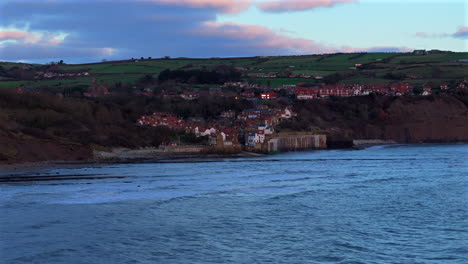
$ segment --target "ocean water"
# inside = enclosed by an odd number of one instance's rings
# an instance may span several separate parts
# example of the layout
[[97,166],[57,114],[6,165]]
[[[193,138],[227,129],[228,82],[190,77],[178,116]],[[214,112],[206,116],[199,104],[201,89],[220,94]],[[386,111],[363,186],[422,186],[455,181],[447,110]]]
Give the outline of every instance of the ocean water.
[[255,158],[227,159],[213,162],[147,164],[128,164],[58,169],[41,169],[27,174],[51,180],[45,181],[29,181],[0,184],[0,263],[222,263],[464,263],[468,263],[468,145],[394,145],[374,147],[363,150],[338,150],[291,153]]

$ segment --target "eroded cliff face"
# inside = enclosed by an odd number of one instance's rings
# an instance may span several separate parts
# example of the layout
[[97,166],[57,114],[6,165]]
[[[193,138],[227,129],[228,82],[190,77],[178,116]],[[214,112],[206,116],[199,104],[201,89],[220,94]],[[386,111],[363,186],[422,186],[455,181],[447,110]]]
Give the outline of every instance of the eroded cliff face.
[[329,127],[323,127],[329,134],[332,145],[335,143],[339,146],[349,144],[349,140],[356,139],[373,139],[392,140],[402,143],[454,142],[468,142],[468,107],[458,97],[445,95],[446,96],[422,97],[403,97],[388,99],[381,103],[378,113],[374,119],[364,123],[358,120],[353,124],[344,122],[340,124],[335,124],[331,123]]
[[27,136],[21,136],[9,134],[0,134],[0,164],[6,164],[30,162],[53,161],[83,161],[91,159],[93,156],[91,147],[72,143],[68,143],[51,140],[40,139]]
[[434,100],[415,100],[411,101],[406,98],[394,101],[386,111],[390,116],[389,124],[384,126],[382,137],[385,139],[392,139],[401,142],[413,143],[416,142],[443,142],[468,141],[468,107],[462,102],[454,97],[435,97]]

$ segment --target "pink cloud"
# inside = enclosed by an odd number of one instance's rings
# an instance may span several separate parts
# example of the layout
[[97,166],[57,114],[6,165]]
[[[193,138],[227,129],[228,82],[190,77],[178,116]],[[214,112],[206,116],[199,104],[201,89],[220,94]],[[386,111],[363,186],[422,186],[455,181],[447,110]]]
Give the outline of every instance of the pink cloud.
[[59,35],[54,34],[50,33],[30,32],[24,30],[15,29],[11,30],[0,30],[0,41],[13,41],[19,43],[41,44],[42,45],[58,45],[62,43],[63,39],[58,37]]
[[7,31],[0,31],[0,41],[9,40],[15,40],[30,39],[34,37],[33,34],[27,32],[21,31],[5,30]]
[[203,27],[194,32],[194,34],[205,36],[221,37],[233,40],[231,43],[226,45],[237,48],[241,47],[248,48],[257,48],[263,51],[273,52],[285,55],[334,53],[339,52],[405,52],[413,50],[406,47],[383,46],[360,48],[345,46],[337,47],[320,43],[310,39],[291,37],[281,33],[283,31],[276,32],[266,27],[254,25],[248,25],[229,22],[205,22]]
[[211,8],[223,13],[239,13],[249,8],[251,4],[251,0],[137,0],[140,1],[151,2],[160,4],[182,6],[182,7],[203,8]]
[[310,53],[327,53],[336,52],[336,49],[316,42],[312,40],[301,38],[296,38],[277,33],[266,27],[254,25],[248,25],[229,22],[217,23],[219,22],[205,22],[202,28],[195,32],[197,35],[214,36],[223,37],[235,40],[243,40],[238,44],[230,44],[239,46],[242,45],[249,47],[266,48],[284,51],[291,54]]
[[458,30],[451,36],[458,38],[468,38],[468,27],[464,26],[459,27]]
[[338,4],[342,4],[358,2],[358,0],[276,0],[272,1],[261,2],[257,3],[257,7],[262,10],[266,12],[281,12],[300,11],[313,9],[321,7],[331,7]]

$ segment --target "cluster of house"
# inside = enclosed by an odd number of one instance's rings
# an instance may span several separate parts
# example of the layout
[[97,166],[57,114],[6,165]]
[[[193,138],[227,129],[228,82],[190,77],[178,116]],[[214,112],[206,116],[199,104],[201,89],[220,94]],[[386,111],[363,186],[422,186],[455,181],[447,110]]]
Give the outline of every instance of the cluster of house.
[[[459,83],[458,88],[461,89],[468,89],[468,80],[464,80],[463,82]],[[445,86],[445,89],[448,89],[448,86]]]
[[[323,76],[318,75],[316,76],[308,74],[296,74],[292,73],[284,77],[289,78],[297,78],[312,79],[316,79],[320,80],[323,79]],[[279,78],[278,74],[274,73],[265,73],[263,74],[254,74],[250,77],[255,78]]]
[[[301,86],[294,88],[289,88],[290,92],[292,89],[297,99],[302,100],[308,100],[322,98],[331,96],[344,97],[368,95],[374,93],[389,96],[401,96],[413,92],[414,85],[407,83],[392,83],[390,84],[349,84],[327,85],[320,85],[311,87]],[[432,94],[432,91],[437,88],[444,91],[449,89],[449,84],[443,83],[437,86],[431,83],[427,83],[422,86],[421,95],[426,96]],[[457,85],[457,89],[468,89],[468,80],[464,80]]]
[[[164,91],[158,95],[164,98],[181,98],[188,101],[197,99],[201,96],[239,98],[251,100],[271,100],[280,98],[279,93],[295,96],[298,100],[310,100],[324,98],[333,96],[340,97],[363,96],[375,93],[388,96],[401,96],[413,92],[414,85],[407,83],[373,84],[339,84],[333,85],[300,83],[297,85],[285,85],[271,88],[259,87],[256,85],[250,85],[246,82],[233,82],[226,83],[221,87],[212,87],[205,91],[197,90],[179,92],[175,91]],[[93,78],[93,83],[84,95],[88,97],[96,97],[109,94],[108,88],[100,84],[99,86]],[[443,90],[449,90],[449,84],[443,84],[436,86],[430,83],[423,85],[421,93],[423,96],[430,95],[435,87]],[[244,87],[241,92],[237,92],[227,89],[223,89],[223,87]],[[150,91],[144,91],[135,93],[138,95],[147,96],[155,95]],[[458,88],[463,89],[468,87],[468,81],[459,82]]]
[[223,87],[228,88],[226,87],[231,87],[245,89],[255,89],[259,87],[258,84],[254,84],[247,82],[227,82],[223,84]]
[[280,109],[271,109],[265,106],[261,106],[255,109],[248,109],[241,112],[238,116],[238,120],[241,120],[244,126],[245,140],[245,145],[249,148],[253,148],[264,143],[268,135],[271,135],[275,133],[274,127],[278,124],[283,120],[289,119],[296,115],[290,108]]
[[40,72],[36,72],[35,79],[43,79],[41,78],[49,79],[56,78],[73,77],[88,76],[90,75],[89,72],[68,72],[64,73],[56,72],[46,72],[38,71]]
[[[354,84],[348,85],[344,84],[334,85],[326,85],[318,86],[310,88],[306,87],[300,87],[296,88],[294,92],[297,99],[302,100],[307,100],[320,98],[332,96],[345,97],[367,95],[374,93],[385,95],[391,95],[400,96],[408,93],[413,90],[413,85],[406,83],[396,83],[392,84],[366,84]],[[426,87],[425,86],[424,91],[425,95],[429,94],[432,88]]]
[[289,78],[300,78],[309,79],[313,78],[319,80],[323,79],[323,76],[317,75],[316,76],[308,74],[291,74],[290,73]]
[[259,89],[253,89],[242,92],[240,94],[235,92],[222,90],[222,88],[210,88],[208,92],[203,92],[195,90],[193,91],[185,91],[180,94],[174,91],[162,92],[161,95],[164,98],[181,98],[189,101],[197,99],[202,95],[216,97],[230,97],[238,99],[238,98],[251,99],[264,99],[269,100],[278,98],[276,92],[272,91],[257,92]]
[[258,144],[263,144],[267,135],[272,135],[274,132],[274,126],[283,120],[291,118],[295,115],[290,108],[280,109],[273,109],[261,104],[258,108],[245,110],[237,114],[233,110],[222,112],[218,119],[211,121],[205,121],[204,118],[194,118],[182,119],[170,113],[156,112],[150,115],[146,115],[142,116],[137,120],[137,124],[143,126],[166,126],[176,130],[183,130],[189,133],[193,133],[198,137],[208,136],[209,140],[209,144],[219,146],[240,146],[240,141],[243,141],[247,147],[254,147]]
[[277,74],[273,73],[266,73],[262,74],[255,74],[250,77],[254,78],[277,78],[278,76]]

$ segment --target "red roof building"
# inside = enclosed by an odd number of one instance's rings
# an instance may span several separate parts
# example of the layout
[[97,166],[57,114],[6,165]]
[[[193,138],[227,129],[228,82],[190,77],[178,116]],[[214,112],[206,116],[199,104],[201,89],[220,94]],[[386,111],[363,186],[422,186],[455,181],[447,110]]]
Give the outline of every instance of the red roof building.
[[266,100],[276,99],[277,97],[277,96],[276,92],[272,91],[270,92],[262,93],[260,94],[260,98]]
[[307,100],[316,99],[317,97],[317,92],[315,89],[299,87],[295,91],[296,98],[299,100]]

